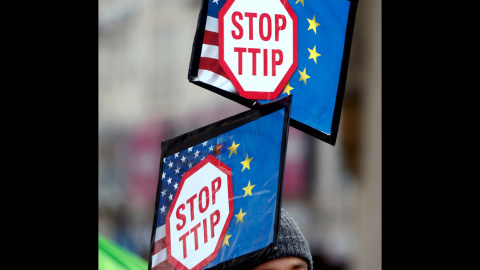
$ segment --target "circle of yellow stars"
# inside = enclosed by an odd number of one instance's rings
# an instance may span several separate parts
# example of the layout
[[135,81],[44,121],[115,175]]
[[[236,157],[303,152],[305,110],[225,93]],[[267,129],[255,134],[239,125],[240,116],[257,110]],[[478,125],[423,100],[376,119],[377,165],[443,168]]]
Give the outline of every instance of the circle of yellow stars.
[[[246,195],[252,196],[252,190],[255,186],[256,185],[252,185],[250,180],[249,179],[247,186],[242,189],[245,191],[243,198],[244,197],[248,196]],[[233,141],[231,146],[227,148],[230,152],[229,154],[229,158],[230,158],[232,154],[238,155],[237,150],[240,144],[235,144],[235,141]],[[239,222],[243,223],[244,221],[244,216],[248,213],[243,211],[242,207],[239,211],[239,213],[234,215],[237,219],[235,225]],[[240,162],[243,165],[242,169],[242,173],[246,167],[248,169],[250,170],[250,162],[252,161],[253,157],[249,157],[247,153],[245,160]],[[222,247],[225,245],[229,246],[229,240],[232,235],[225,234],[223,241],[222,246]]]
[[[315,31],[314,32],[316,36],[316,28],[321,25],[321,24],[316,21],[315,15],[314,14],[312,19],[307,18],[309,25],[307,31],[311,30]],[[310,54],[308,59],[312,59],[316,62],[314,63],[317,64],[317,57],[322,56],[316,50],[316,44],[312,49],[308,48],[307,48]],[[307,79],[311,78],[307,73],[306,69],[305,67],[303,71],[299,70],[298,71],[300,75],[299,81],[303,81],[307,86]],[[288,82],[287,83],[284,88],[282,94],[285,94],[290,95],[290,91],[294,89],[294,88],[290,86]],[[304,6],[304,0],[296,0],[295,4],[301,3],[303,8]]]

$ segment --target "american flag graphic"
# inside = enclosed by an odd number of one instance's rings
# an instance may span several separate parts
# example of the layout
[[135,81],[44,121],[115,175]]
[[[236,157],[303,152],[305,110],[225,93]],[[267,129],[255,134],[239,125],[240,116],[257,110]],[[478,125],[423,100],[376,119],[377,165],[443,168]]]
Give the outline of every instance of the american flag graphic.
[[[297,17],[298,25],[298,67],[276,100],[283,98],[289,95],[295,95],[291,110],[292,126],[334,145],[336,140],[340,118],[341,107],[346,81],[355,14],[358,0],[278,0],[287,1]],[[206,88],[218,93],[228,92],[225,96],[238,102],[247,104],[240,96],[219,63],[218,13],[228,0],[203,0],[208,3],[204,33],[198,67],[198,76],[188,77],[192,83],[198,81],[208,85]],[[273,100],[256,100],[261,104],[266,104]],[[198,58],[198,53],[192,54],[192,59]],[[196,70],[196,65],[191,67],[194,75]]]
[[[266,248],[274,242],[274,228],[276,223],[277,213],[278,194],[282,181],[280,174],[286,147],[285,131],[288,127],[284,108],[225,132],[217,136],[162,158],[162,170],[159,174],[159,187],[157,196],[155,228],[152,233],[153,243],[151,255],[151,270],[176,269],[167,261],[166,218],[169,210],[178,190],[183,175],[202,160],[211,155],[218,159],[232,170],[232,183],[234,214],[229,225],[217,256],[201,269],[207,269],[240,256],[252,254]],[[189,139],[194,135],[188,134]]]
[[231,93],[237,93],[236,90],[219,63],[219,52],[218,29],[218,13],[223,6],[226,0],[209,0],[208,9],[206,20],[203,43],[198,70],[198,80]]
[[155,241],[152,256],[152,269],[158,270],[171,269],[175,269],[167,262],[166,237],[166,229],[165,220],[169,209],[184,173],[190,169],[207,156],[211,154],[218,156],[225,149],[221,149],[222,144],[217,145],[216,139],[212,139],[203,142],[203,143],[186,149],[171,156],[163,158],[163,164],[161,192],[159,199],[159,210],[157,218],[157,226],[155,234]]

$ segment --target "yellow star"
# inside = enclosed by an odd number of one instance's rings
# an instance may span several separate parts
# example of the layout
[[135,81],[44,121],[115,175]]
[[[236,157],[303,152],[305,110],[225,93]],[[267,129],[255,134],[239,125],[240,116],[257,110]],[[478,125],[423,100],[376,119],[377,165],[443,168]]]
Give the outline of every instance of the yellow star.
[[228,243],[229,238],[233,235],[228,235],[226,234],[223,241],[222,246],[223,248],[223,245],[227,244],[228,247],[229,245],[229,241]]
[[299,81],[302,81],[303,80],[306,86],[307,84],[306,80],[311,77],[306,74],[306,69],[305,67],[303,72],[302,73],[299,69],[298,72],[300,73],[300,77]]
[[237,154],[237,151],[236,150],[239,145],[238,143],[236,146],[234,140],[231,147],[228,147],[228,150],[230,150],[230,153],[229,158],[232,154],[233,153]]
[[295,4],[298,4],[296,3],[301,2],[303,7],[304,5],[304,0],[297,0]]
[[250,181],[249,179],[248,186],[242,189],[245,190],[244,198],[248,193],[251,197],[252,196],[252,192],[251,192],[253,188],[255,185],[252,186],[250,183]]
[[321,56],[321,54],[318,54],[316,51],[316,44],[313,49],[314,50],[312,50],[308,48],[307,47],[308,51],[309,49],[310,55],[308,59],[312,59],[313,58],[315,62],[316,63],[317,63],[316,58],[319,56]]
[[286,86],[285,86],[283,91],[282,94],[287,93],[289,96],[290,94],[290,90],[294,89],[293,87],[289,86],[289,85],[288,81]]
[[308,29],[307,30],[307,31],[311,29],[313,29],[316,35],[316,27],[320,25],[320,24],[315,21],[315,15],[314,15],[312,20],[311,20],[307,18],[307,19],[309,23],[310,24]]
[[234,216],[238,219],[237,220],[236,225],[240,220],[243,224],[243,218],[246,213],[242,213],[242,208],[241,208],[239,213]]
[[248,155],[247,153],[246,159],[244,161],[240,162],[243,166],[242,171],[242,173],[244,169],[247,168],[250,170],[250,166],[249,165],[250,163],[253,158],[253,157],[249,159],[248,156]]

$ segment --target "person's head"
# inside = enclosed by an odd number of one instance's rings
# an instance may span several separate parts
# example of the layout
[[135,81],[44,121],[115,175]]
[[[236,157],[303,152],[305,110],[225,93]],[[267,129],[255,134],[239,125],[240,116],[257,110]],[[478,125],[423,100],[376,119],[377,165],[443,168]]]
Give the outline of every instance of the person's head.
[[277,248],[274,253],[274,254],[268,257],[262,257],[257,260],[248,263],[247,267],[241,269],[264,270],[313,270],[313,263],[311,254],[308,243],[302,233],[300,229],[289,213],[282,208],[281,211],[281,216],[279,229],[277,237]]

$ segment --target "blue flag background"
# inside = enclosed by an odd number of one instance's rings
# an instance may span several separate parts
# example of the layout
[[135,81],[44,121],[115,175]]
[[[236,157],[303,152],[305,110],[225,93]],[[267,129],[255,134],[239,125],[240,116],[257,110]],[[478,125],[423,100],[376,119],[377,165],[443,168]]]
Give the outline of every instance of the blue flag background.
[[[266,247],[274,241],[274,229],[277,206],[277,194],[281,183],[279,178],[281,159],[286,154],[282,152],[282,135],[284,131],[285,119],[285,107],[253,121],[174,154],[163,158],[163,170],[161,174],[161,182],[156,223],[157,229],[157,234],[164,234],[157,228],[164,228],[167,214],[181,180],[183,174],[209,155],[213,155],[232,170],[232,179],[234,202],[234,213],[217,257],[202,269],[210,268],[218,264]],[[165,241],[156,236],[155,246],[153,250],[153,256],[158,256],[165,248]],[[166,260],[152,259],[152,269],[161,269],[160,263],[167,264]]]
[[[350,1],[344,0],[287,0],[298,18],[298,65],[297,70],[292,76],[287,85],[277,99],[282,98],[290,94],[295,96],[292,106],[292,118],[317,129],[327,134],[331,133],[332,123],[343,56],[347,22],[350,6]],[[300,74],[304,72],[307,76],[304,81]],[[271,101],[265,100],[258,100],[263,104]]]

